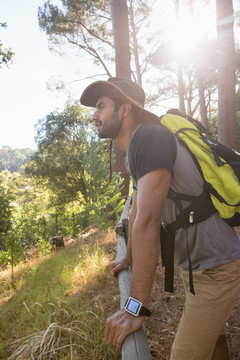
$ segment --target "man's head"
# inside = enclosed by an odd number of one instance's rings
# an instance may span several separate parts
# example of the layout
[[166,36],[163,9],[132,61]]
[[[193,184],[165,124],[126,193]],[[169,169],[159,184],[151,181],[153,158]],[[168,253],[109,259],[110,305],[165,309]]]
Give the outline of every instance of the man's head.
[[92,119],[95,123],[98,129],[98,136],[101,138],[107,138],[116,139],[122,126],[123,117],[124,111],[123,107],[124,107],[123,103],[117,103],[110,97],[105,96],[101,97],[97,100],[96,106],[96,110],[93,115]]
[[[132,81],[124,78],[112,77],[105,81],[98,81],[93,83],[86,88],[82,94],[80,101],[83,105],[97,108],[96,114],[101,109],[100,106],[108,104],[110,106],[109,98],[113,103],[113,118],[116,123],[111,125],[115,129],[112,133],[100,131],[100,123],[97,118],[93,118],[99,126],[99,137],[108,137],[115,138],[122,124],[124,104],[130,104],[133,117],[141,117],[143,122],[150,122],[156,120],[156,115],[144,109],[145,97],[144,90],[138,85]],[[120,116],[118,111],[121,106],[123,108]]]

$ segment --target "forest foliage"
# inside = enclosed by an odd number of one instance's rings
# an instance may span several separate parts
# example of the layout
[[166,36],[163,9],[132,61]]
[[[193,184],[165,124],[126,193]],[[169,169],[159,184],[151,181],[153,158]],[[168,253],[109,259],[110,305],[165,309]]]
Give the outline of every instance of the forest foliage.
[[[39,121],[36,127],[37,134],[36,138],[37,150],[31,153],[27,162],[21,166],[21,172],[11,172],[7,170],[0,171],[0,208],[1,222],[0,245],[0,266],[10,263],[13,268],[25,255],[28,249],[35,245],[40,251],[50,251],[49,244],[50,237],[58,234],[75,236],[89,226],[95,227],[99,230],[103,229],[109,229],[116,221],[122,210],[124,199],[121,199],[121,187],[122,179],[115,172],[110,180],[109,177],[110,160],[109,155],[109,141],[100,141],[90,120],[90,112],[76,104],[67,105],[63,111],[51,113]],[[11,153],[18,155],[17,151]]]
[[[63,110],[52,112],[36,124],[36,139],[37,149],[33,151],[29,149],[15,149],[5,146],[0,150],[0,184],[2,229],[0,245],[2,263],[11,261],[12,265],[22,256],[22,251],[33,245],[44,247],[50,236],[59,233],[74,235],[83,228],[92,225],[99,229],[103,226],[108,227],[121,209],[123,201],[121,197],[121,178],[115,173],[109,181],[109,140],[99,141],[95,129],[90,120],[91,115],[89,110],[81,108],[77,103],[68,103]],[[63,48],[76,49],[76,56],[85,51],[95,64],[101,66],[106,76],[113,75],[115,58],[113,30],[115,25],[111,23],[111,9],[108,1],[79,1],[72,0],[55,3],[48,0],[39,10],[38,15],[40,28],[48,35],[52,48],[61,52]],[[151,88],[147,95],[148,106],[156,104],[169,98],[180,97],[178,84],[179,78],[179,58],[175,57],[165,20],[152,31],[148,31],[155,18],[153,12],[155,1],[129,0],[127,9],[129,24],[129,42],[131,54],[130,64],[133,79],[141,85],[146,75]],[[217,42],[206,37],[204,42],[200,42],[181,59],[181,74],[184,85],[183,96],[187,113],[192,116],[200,114],[199,84],[203,84],[204,92],[203,106],[207,109],[207,125],[216,137],[218,132],[216,95],[217,83],[217,62],[214,54],[217,50]],[[177,24],[179,20],[177,10],[178,0],[171,5]],[[196,54],[204,70],[204,77],[199,78],[199,65],[196,61]],[[237,92],[237,106],[239,101],[239,92]],[[198,16],[192,13],[192,20]],[[194,26],[192,21],[189,25]]]
[[18,149],[14,149],[9,146],[5,145],[0,150],[0,172],[4,170],[7,170],[11,172],[11,173],[15,172],[19,172],[21,168],[21,166],[30,161],[31,156],[34,152],[35,151],[29,148]]
[[[119,73],[119,68],[124,65],[119,63],[119,49],[126,49],[125,33],[128,32],[130,52],[130,61],[127,50],[122,54],[124,59],[121,63],[125,63],[125,69],[130,65],[132,79],[144,87],[149,87],[147,99],[150,106],[162,103],[165,107],[168,99],[175,99],[180,110],[190,116],[199,117],[207,128],[209,119],[216,116],[220,125],[217,130],[223,144],[236,148],[236,139],[240,132],[236,126],[235,94],[235,87],[239,85],[237,66],[239,61],[239,39],[234,37],[233,28],[239,27],[239,12],[233,12],[232,2],[216,1],[214,10],[211,6],[212,2],[198,2],[177,0],[163,4],[154,0],[150,1],[138,0],[110,1],[70,1],[49,1],[39,8],[38,14],[40,27],[48,37],[51,49],[63,55],[66,49],[73,52],[80,57],[85,53],[93,64],[98,66],[104,77],[111,76]],[[120,25],[113,16],[115,6],[117,15],[126,7],[128,24],[122,31],[122,43],[116,46],[116,33]],[[224,101],[227,97],[232,106],[227,106]],[[214,11],[218,19],[212,17]],[[216,100],[221,97],[220,103]],[[225,16],[229,21],[224,21]]]
[[[109,178],[110,159],[109,155],[110,141],[104,140],[100,141],[90,119],[92,114],[77,103],[67,103],[64,109],[51,112],[36,125],[36,150],[26,149],[15,149],[5,146],[0,150],[0,267],[5,270],[10,263],[11,278],[3,292],[15,294],[16,303],[7,301],[5,308],[12,319],[20,318],[16,324],[14,336],[19,335],[13,346],[23,349],[22,344],[30,344],[26,351],[30,351],[35,339],[56,339],[63,348],[71,351],[71,359],[75,356],[74,351],[91,351],[86,356],[102,357],[103,353],[117,359],[118,354],[102,342],[103,322],[105,315],[97,300],[103,295],[102,288],[106,282],[106,265],[110,260],[112,249],[101,250],[109,244],[100,244],[99,234],[94,240],[98,247],[82,241],[80,248],[74,247],[47,257],[51,250],[49,239],[58,234],[74,238],[90,227],[96,228],[98,235],[103,228],[108,230],[115,224],[122,209],[124,200],[121,196],[122,180],[118,172]],[[154,6],[158,1],[127,0],[127,9],[130,55],[129,63],[132,79],[147,86],[147,106],[151,108],[175,98],[188,115],[200,118],[218,139],[218,113],[217,94],[219,65],[217,61],[218,46],[217,39],[204,38],[189,51],[181,48],[183,57],[177,57],[173,48],[168,25],[162,15],[154,16]],[[101,71],[104,78],[114,75],[116,68],[116,58],[114,36],[114,26],[111,22],[110,2],[106,0],[64,0],[56,2],[49,0],[38,11],[39,25],[49,38],[51,49],[61,54],[74,53],[78,62],[84,52]],[[240,151],[240,139],[239,44],[236,44],[237,71],[233,86],[237,88],[236,98],[238,123],[235,133]],[[21,280],[13,268],[30,257],[37,254],[36,261],[45,253],[43,263],[23,271]],[[3,311],[1,315],[2,325],[7,328],[4,345],[0,344],[0,355],[5,356],[9,350],[8,337],[13,328],[7,327],[9,320]],[[14,55],[12,49],[5,49],[0,41],[0,67],[10,64]],[[173,23],[178,25],[179,5],[185,7],[193,1],[171,1]],[[192,12],[192,20],[187,30],[190,35],[194,30],[193,25],[199,14]],[[98,315],[88,312],[89,298],[93,302]],[[91,318],[95,318],[94,331],[85,325],[86,318],[90,322]],[[82,293],[79,282],[87,291],[83,302],[78,301]],[[88,287],[88,280],[96,285],[94,297]],[[32,301],[25,300],[29,285],[32,291]],[[27,337],[19,336],[25,323]],[[77,310],[83,303],[85,307],[80,316]],[[203,2],[202,12],[210,3]],[[38,326],[47,329],[36,333]],[[223,2],[219,0],[216,4],[221,9]],[[79,349],[79,340],[83,340],[83,346]],[[57,296],[64,293],[64,301]],[[0,23],[0,27],[5,28],[6,23]],[[158,26],[153,27],[154,19]],[[96,264],[95,273],[91,272]],[[72,297],[74,291],[78,296]],[[72,307],[72,299],[76,306]],[[239,14],[234,19],[239,19]]]

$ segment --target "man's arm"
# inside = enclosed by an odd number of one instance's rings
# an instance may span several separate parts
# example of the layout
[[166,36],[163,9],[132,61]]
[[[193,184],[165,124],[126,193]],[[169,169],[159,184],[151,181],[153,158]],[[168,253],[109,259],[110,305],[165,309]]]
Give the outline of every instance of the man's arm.
[[[144,306],[148,307],[148,299],[153,282],[159,254],[159,243],[161,219],[161,210],[167,196],[171,179],[171,172],[166,169],[158,169],[149,172],[139,179],[138,183],[137,210],[132,229],[132,277],[130,291],[130,295],[143,303]],[[119,348],[121,348],[123,342],[127,335],[141,327],[144,317],[135,317],[124,310],[120,310],[107,319],[105,330],[105,336],[108,342]]]

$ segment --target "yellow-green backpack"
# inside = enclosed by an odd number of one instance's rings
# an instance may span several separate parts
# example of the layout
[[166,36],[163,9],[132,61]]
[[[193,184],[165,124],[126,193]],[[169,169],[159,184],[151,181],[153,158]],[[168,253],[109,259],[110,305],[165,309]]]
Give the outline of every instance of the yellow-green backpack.
[[[174,257],[175,231],[180,228],[187,228],[192,225],[203,221],[217,211],[221,217],[232,227],[240,226],[240,154],[228,148],[217,142],[212,141],[209,136],[207,131],[200,122],[181,114],[178,110],[173,109],[168,111],[166,115],[160,117],[161,123],[172,132],[185,145],[192,157],[201,175],[204,182],[202,195],[198,196],[194,196],[178,193],[170,189],[168,195],[175,203],[179,210],[179,214],[176,220],[170,224],[163,224],[161,231],[161,244],[162,262],[165,269],[165,290],[173,293]],[[193,284],[191,259],[187,245],[189,268],[189,275],[190,291],[195,295]],[[183,199],[191,204],[183,210],[182,204]]]
[[[182,200],[194,201],[195,205],[189,207],[188,211],[185,215],[186,227],[194,223],[200,222],[208,217],[207,208],[212,212],[217,210],[220,216],[231,226],[240,226],[240,154],[228,148],[217,142],[210,140],[207,130],[203,127],[201,123],[188,117],[184,117],[181,113],[176,110],[169,110],[167,114],[160,118],[162,124],[177,136],[185,145],[189,151],[204,181],[203,192],[198,201],[197,197],[190,197],[182,194],[170,193],[169,197],[175,196]],[[206,201],[200,199],[209,199],[207,205],[201,205]],[[201,215],[201,211],[205,212]],[[203,206],[203,210],[200,209]]]

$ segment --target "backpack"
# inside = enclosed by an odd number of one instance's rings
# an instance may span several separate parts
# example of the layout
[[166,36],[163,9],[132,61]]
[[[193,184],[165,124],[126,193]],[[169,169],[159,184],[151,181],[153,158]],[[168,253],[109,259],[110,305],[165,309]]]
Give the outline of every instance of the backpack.
[[[200,122],[182,114],[177,109],[170,109],[164,116],[160,117],[160,122],[171,131],[188,150],[198,169],[204,183],[203,188],[203,193],[199,196],[194,196],[177,193],[170,188],[168,198],[172,199],[179,210],[179,214],[177,218],[173,223],[162,226],[161,233],[161,249],[163,266],[165,266],[165,290],[173,293],[174,259],[174,247],[175,231],[180,228],[186,228],[189,226],[205,220],[214,213],[218,211],[219,214],[231,227],[240,226],[240,154],[211,139],[206,128]],[[188,254],[189,268],[190,291],[194,294],[191,260],[187,247]],[[182,208],[182,199],[191,203],[186,209]]]

